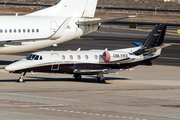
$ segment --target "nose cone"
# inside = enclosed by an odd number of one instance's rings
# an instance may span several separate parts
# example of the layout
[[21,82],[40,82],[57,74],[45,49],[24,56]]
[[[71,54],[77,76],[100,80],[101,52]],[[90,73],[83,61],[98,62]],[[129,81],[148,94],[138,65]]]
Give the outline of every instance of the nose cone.
[[6,72],[7,71],[13,71],[18,70],[18,69],[17,65],[13,64],[11,64],[5,67]]

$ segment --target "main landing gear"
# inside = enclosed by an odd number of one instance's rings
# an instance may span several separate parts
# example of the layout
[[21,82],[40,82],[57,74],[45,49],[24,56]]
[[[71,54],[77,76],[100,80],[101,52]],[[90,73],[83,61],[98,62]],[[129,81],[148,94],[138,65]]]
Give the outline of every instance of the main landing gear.
[[[105,79],[104,78],[103,73],[98,73],[96,78],[99,83],[106,83]],[[82,77],[81,78],[81,74],[74,74],[74,76],[72,76],[76,79],[74,80],[81,81]]]
[[22,72],[24,73],[21,73],[21,77],[19,78],[17,82],[20,83],[25,82],[23,78],[26,74],[26,72]]
[[96,78],[99,83],[106,83],[105,79],[104,78],[103,73],[99,73],[99,75],[98,73]]
[[80,74],[74,74],[74,76],[75,80],[80,81],[81,81],[82,78]]

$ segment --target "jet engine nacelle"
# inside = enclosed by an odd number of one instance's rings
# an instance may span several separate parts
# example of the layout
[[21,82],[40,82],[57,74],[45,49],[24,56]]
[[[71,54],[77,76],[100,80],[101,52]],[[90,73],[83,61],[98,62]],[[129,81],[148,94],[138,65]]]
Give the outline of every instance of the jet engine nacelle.
[[125,52],[111,51],[105,51],[103,54],[103,60],[106,62],[113,62],[123,60],[129,58],[129,54]]

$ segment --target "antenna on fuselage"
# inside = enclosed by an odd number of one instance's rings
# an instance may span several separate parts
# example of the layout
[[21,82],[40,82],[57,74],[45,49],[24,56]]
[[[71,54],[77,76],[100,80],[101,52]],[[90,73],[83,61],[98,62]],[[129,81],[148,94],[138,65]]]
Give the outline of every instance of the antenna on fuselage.
[[82,48],[78,48],[77,51],[80,51],[81,49]]
[[18,13],[16,13],[15,16],[18,16]]

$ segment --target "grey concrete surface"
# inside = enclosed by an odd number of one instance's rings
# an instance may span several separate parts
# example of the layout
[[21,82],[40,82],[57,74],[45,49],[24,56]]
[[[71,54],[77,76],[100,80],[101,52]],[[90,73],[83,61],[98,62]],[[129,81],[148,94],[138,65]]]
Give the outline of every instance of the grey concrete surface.
[[[98,83],[95,78],[97,76],[83,76],[82,81],[75,81],[73,75],[61,74],[50,74],[40,73],[32,74],[28,73],[25,77],[26,83],[16,83],[16,80],[21,76],[18,74],[11,74],[3,69],[6,65],[16,60],[22,59],[30,53],[34,51],[9,55],[0,55],[0,120],[81,120],[79,119],[86,120],[180,120],[180,74],[179,59],[179,36],[168,34],[164,41],[167,43],[174,43],[178,44],[164,49],[161,57],[156,60],[160,61],[154,61],[155,66],[140,66],[133,68],[133,70],[110,74],[105,75],[106,83]],[[65,50],[69,49],[76,50],[79,46],[83,49],[104,49],[108,47],[110,49],[116,49],[129,47],[133,47],[132,42],[136,41],[141,43],[147,37],[148,33],[147,31],[142,32],[135,30],[108,28],[102,28],[101,30],[85,36],[80,39],[77,39],[58,45],[58,47],[50,47],[40,50]],[[167,65],[165,67],[161,64]]]
[[19,76],[18,74],[12,74],[8,73],[1,68],[0,71],[0,119],[5,120],[27,120],[31,119],[36,120],[44,120],[48,119],[57,120],[77,120],[81,119],[86,120],[110,120],[108,119],[116,120],[117,119],[124,120],[176,120],[180,119],[180,103],[179,105],[180,97],[180,67],[154,65],[151,67],[143,66],[135,67],[134,70],[121,72],[117,74],[112,74],[104,75],[107,83],[103,84],[98,83],[95,79],[95,76],[83,76],[82,81],[75,81],[72,75],[60,74],[47,74],[43,73],[27,74],[25,78],[26,82],[24,83],[15,83]]

